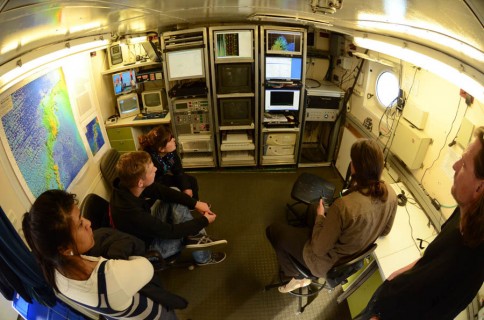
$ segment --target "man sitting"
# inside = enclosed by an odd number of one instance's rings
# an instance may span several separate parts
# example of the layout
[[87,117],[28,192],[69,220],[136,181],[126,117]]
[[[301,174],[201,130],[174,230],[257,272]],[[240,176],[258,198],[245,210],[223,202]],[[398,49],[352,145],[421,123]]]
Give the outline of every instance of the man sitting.
[[[196,249],[192,254],[197,265],[207,265],[222,262],[227,255],[222,252],[212,252],[204,249],[226,244],[227,240],[214,240],[207,236],[204,228],[215,221],[216,215],[205,202],[198,201],[179,191],[164,186],[154,181],[157,168],[153,165],[150,155],[142,150],[121,155],[116,167],[118,177],[113,184],[113,191],[110,202],[111,217],[115,228],[133,235],[145,241],[148,249],[159,251],[163,258],[167,258],[179,253],[183,248]],[[192,216],[189,209],[194,209],[200,213],[196,218]]]

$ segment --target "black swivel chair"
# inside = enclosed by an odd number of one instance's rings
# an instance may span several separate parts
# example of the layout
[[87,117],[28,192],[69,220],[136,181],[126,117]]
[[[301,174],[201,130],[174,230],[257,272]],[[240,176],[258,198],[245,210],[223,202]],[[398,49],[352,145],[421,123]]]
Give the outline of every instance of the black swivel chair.
[[111,190],[113,182],[117,176],[116,169],[116,165],[120,157],[120,153],[115,149],[111,147],[102,157],[100,163],[100,170],[103,177]]
[[[297,313],[302,313],[309,302],[308,302],[303,306],[302,301],[304,297],[309,297],[318,294],[321,290],[326,289],[331,292],[339,285],[347,284],[348,278],[359,270],[364,266],[364,260],[371,255],[378,245],[373,243],[363,251],[355,256],[349,258],[350,260],[345,259],[341,262],[339,262],[329,270],[326,276],[326,282],[322,284],[318,282],[318,277],[312,275],[309,270],[295,259],[291,257],[291,261],[300,274],[306,278],[311,279],[312,283],[307,288],[307,293],[303,293],[303,288],[299,288],[297,292],[291,292],[291,294],[298,296],[298,309]],[[346,299],[349,294],[347,293],[339,297],[337,301],[339,303]],[[368,272],[374,272],[373,264],[372,263],[371,268],[367,266]],[[353,288],[351,292],[357,289]],[[364,276],[369,276],[370,275],[365,274]]]
[[110,223],[109,212],[109,202],[103,198],[95,194],[91,193],[84,198],[81,204],[80,208],[82,216],[91,221],[91,228],[94,230],[104,227],[111,227]]
[[[307,225],[307,211],[310,204],[317,203],[322,196],[323,198],[326,210],[332,204],[335,190],[335,185],[316,175],[308,173],[302,173],[297,179],[293,186],[291,193],[291,197],[296,201],[291,204],[287,204],[287,219],[288,223],[294,226],[303,226]],[[297,210],[296,207],[305,207],[302,209]]]

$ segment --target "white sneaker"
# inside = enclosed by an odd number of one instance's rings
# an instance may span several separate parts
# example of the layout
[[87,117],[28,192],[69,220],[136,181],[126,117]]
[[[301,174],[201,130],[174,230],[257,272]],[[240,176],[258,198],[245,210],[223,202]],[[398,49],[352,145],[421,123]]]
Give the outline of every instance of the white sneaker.
[[286,285],[278,287],[279,292],[283,293],[287,293],[297,289],[300,288],[305,287],[311,284],[311,280],[306,278],[302,279],[298,279],[292,278]]
[[223,239],[219,240],[217,239],[213,239],[206,235],[198,234],[200,235],[195,236],[191,236],[187,237],[185,247],[188,249],[195,249],[197,250],[215,246],[228,244],[227,243],[227,241]]

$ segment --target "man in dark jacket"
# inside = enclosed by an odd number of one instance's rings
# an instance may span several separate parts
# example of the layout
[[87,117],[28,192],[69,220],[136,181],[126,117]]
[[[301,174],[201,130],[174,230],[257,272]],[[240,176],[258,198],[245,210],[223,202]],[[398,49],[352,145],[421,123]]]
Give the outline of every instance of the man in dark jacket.
[[[216,215],[205,202],[198,201],[181,192],[164,186],[154,181],[156,169],[149,154],[143,151],[122,154],[116,166],[118,177],[114,182],[114,187],[110,203],[111,216],[115,228],[143,239],[149,249],[159,251],[163,258],[168,258],[179,253],[183,248],[194,249],[192,254],[196,263],[200,265],[207,265],[222,262],[226,256],[224,252],[212,252],[208,250],[202,250],[214,246],[227,244],[227,240],[214,240],[206,235],[204,228],[215,221]],[[189,211],[195,209],[200,215],[194,218]]]

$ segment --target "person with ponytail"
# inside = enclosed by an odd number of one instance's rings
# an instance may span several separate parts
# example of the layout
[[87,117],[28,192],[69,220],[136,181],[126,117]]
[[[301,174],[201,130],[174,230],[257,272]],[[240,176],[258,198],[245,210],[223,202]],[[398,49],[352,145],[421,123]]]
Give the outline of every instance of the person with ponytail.
[[85,255],[95,244],[93,233],[90,221],[81,216],[76,196],[61,190],[47,190],[36,199],[29,212],[25,213],[22,222],[22,227],[26,240],[42,270],[47,283],[56,291],[81,306],[93,311],[104,315],[106,319],[157,319],[170,320],[177,319],[176,314],[171,310],[139,293],[142,288],[151,280],[154,274],[153,266],[145,257],[133,256],[126,260],[107,259]]
[[352,145],[350,154],[351,160],[351,173],[352,177],[350,187],[342,196],[335,200],[326,213],[322,200],[309,208],[310,220],[308,227],[300,228],[281,223],[275,223],[266,228],[266,235],[275,250],[281,269],[287,277],[292,278],[286,285],[279,287],[280,293],[286,293],[310,284],[312,280],[302,277],[294,267],[289,257],[291,256],[309,269],[313,275],[324,278],[331,267],[361,252],[374,242],[380,236],[387,235],[391,230],[397,209],[397,197],[393,189],[385,182],[380,179],[384,168],[383,153],[376,141],[368,139],[359,139]]
[[157,169],[155,180],[160,183],[168,187],[176,187],[182,192],[197,200],[199,199],[198,190],[198,183],[195,177],[184,172],[181,160],[176,151],[176,141],[169,127],[164,125],[161,125],[154,128],[144,135],[139,136],[138,140],[142,150],[149,153],[153,163]]

